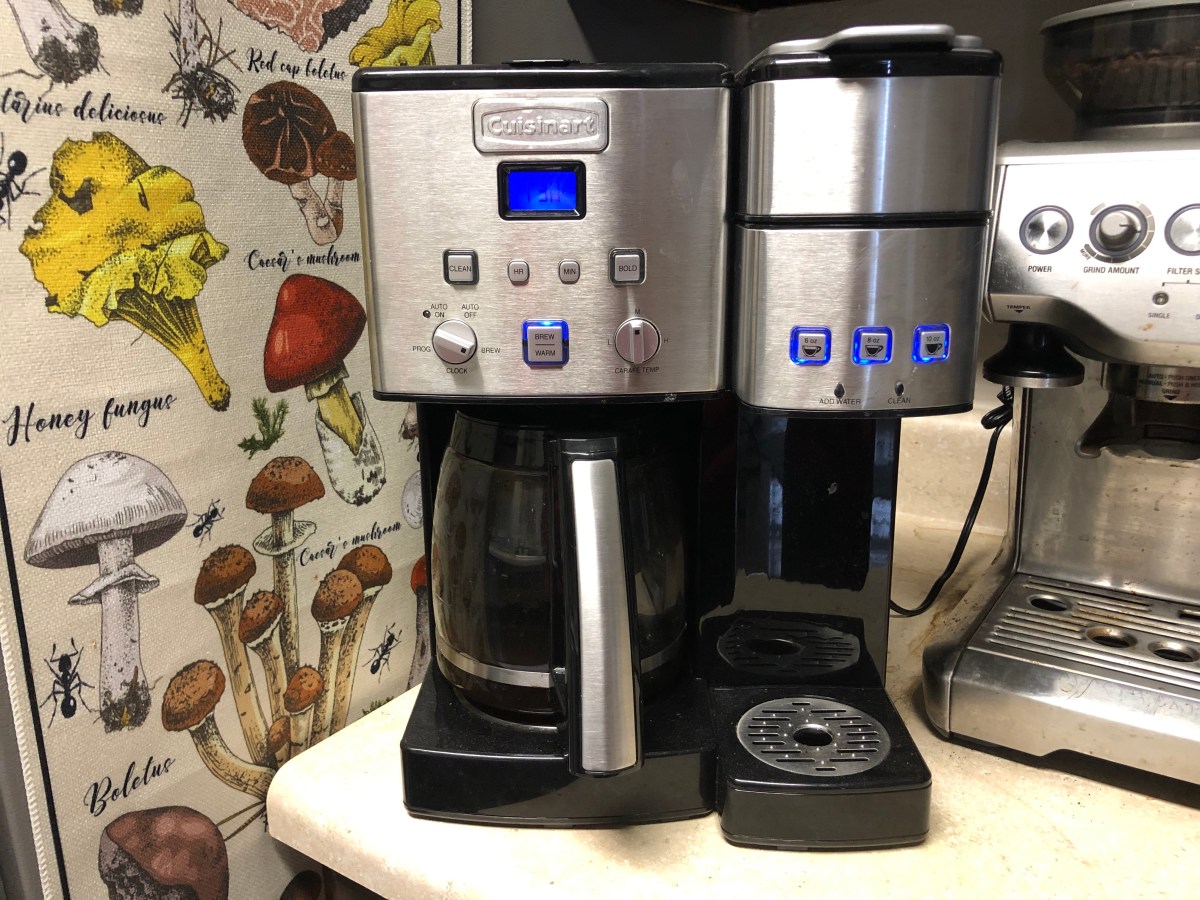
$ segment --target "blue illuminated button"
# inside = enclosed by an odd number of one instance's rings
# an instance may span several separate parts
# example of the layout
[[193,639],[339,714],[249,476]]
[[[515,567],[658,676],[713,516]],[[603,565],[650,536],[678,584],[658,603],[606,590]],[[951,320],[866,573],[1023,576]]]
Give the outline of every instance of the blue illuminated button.
[[892,333],[890,329],[885,327],[860,327],[854,333],[852,348],[852,358],[854,363],[860,365],[884,364],[890,362],[892,355]]
[[549,319],[545,320],[527,320],[522,325],[522,343],[525,363],[531,366],[560,366],[568,363],[569,351],[569,343],[568,326],[565,320]]
[[793,327],[791,334],[789,354],[792,362],[798,365],[825,365],[830,361],[831,333],[826,327]]
[[914,331],[912,355],[914,362],[925,364],[944,361],[948,358],[950,342],[950,329],[947,324],[918,326]]

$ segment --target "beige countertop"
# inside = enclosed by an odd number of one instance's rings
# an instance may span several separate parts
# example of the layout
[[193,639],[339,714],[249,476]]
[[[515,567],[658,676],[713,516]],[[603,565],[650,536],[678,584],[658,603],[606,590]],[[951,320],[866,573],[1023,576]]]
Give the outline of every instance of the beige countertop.
[[[803,891],[809,896],[919,896],[1120,897],[1195,896],[1195,855],[1200,844],[1200,788],[1087,760],[1057,762],[1057,768],[944,741],[932,731],[920,710],[920,652],[938,621],[995,555],[1003,521],[1003,486],[989,501],[959,571],[932,613],[917,619],[892,619],[888,688],[934,776],[930,832],[924,845],[903,849],[824,853],[751,850],[726,844],[715,815],[685,822],[614,829],[540,830],[421,821],[406,815],[402,800],[399,742],[416,693],[409,692],[284,765],[268,794],[268,822],[272,836],[387,898],[497,898],[718,896],[756,896]],[[947,470],[910,470],[902,479],[901,498],[921,513],[898,518],[893,593],[899,603],[915,605],[946,561],[977,475],[983,444],[976,412],[962,418],[967,449],[960,452],[944,431],[911,429],[904,444],[908,452],[933,442],[962,460],[958,490],[946,489]]]

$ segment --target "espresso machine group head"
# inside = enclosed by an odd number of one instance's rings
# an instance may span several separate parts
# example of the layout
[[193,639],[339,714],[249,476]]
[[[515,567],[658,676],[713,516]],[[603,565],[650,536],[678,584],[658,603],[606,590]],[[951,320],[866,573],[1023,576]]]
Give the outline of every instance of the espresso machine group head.
[[999,195],[986,310],[990,320],[1010,324],[1009,345],[983,364],[985,378],[1018,389],[1008,534],[999,560],[967,596],[925,654],[925,707],[941,733],[1039,755],[1069,750],[1200,784],[1200,358],[1200,89],[1196,56],[1200,43],[1200,2],[1111,3],[1045,22],[1045,74],[1076,112],[1079,141],[1059,144],[1010,144],[1000,148],[997,179]]

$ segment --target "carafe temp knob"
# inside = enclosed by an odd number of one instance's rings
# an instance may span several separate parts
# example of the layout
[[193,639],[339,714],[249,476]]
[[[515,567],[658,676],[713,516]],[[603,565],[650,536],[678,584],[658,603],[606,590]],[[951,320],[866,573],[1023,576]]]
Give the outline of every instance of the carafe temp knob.
[[1122,206],[1105,209],[1095,218],[1092,229],[1092,237],[1099,249],[1111,254],[1117,254],[1133,249],[1141,240],[1146,233],[1147,223],[1141,212],[1131,207]]
[[432,341],[434,352],[445,363],[455,365],[464,363],[470,360],[476,352],[477,338],[472,328],[464,322],[457,320],[449,320],[437,326],[433,334]]
[[659,331],[653,323],[646,319],[634,317],[624,321],[618,328],[615,335],[615,347],[622,359],[633,365],[641,365],[647,362],[657,353],[660,343]]

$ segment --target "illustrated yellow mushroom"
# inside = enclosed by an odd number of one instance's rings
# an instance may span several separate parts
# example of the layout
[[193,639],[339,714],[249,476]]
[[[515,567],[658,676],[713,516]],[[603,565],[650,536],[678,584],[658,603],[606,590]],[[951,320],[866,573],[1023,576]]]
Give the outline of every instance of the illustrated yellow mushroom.
[[289,758],[291,747],[290,719],[286,714],[273,722],[268,731],[267,748],[275,764],[282,765]]
[[170,167],[149,165],[117,136],[100,131],[89,141],[65,140],[54,154],[50,175],[51,196],[35,214],[19,250],[31,261],[34,277],[45,288],[47,310],[73,318],[79,315],[99,328],[115,320],[125,321],[160,343],[184,364],[211,408],[224,411],[229,405],[230,389],[215,367],[201,323],[196,300],[207,279],[207,270],[225,257],[228,249],[209,233],[191,182]]
[[442,28],[440,3],[435,0],[391,0],[383,23],[366,31],[349,54],[350,64],[360,67],[381,67],[435,65],[431,36]]

